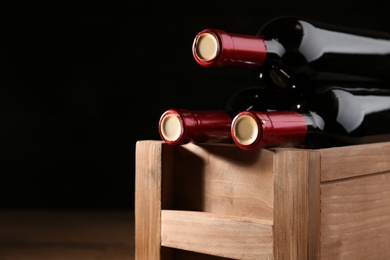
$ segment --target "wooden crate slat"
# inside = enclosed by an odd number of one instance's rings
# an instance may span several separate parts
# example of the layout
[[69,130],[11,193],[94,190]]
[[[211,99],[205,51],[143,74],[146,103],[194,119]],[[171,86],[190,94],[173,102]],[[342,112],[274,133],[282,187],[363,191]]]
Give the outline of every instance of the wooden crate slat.
[[321,245],[322,259],[389,259],[390,253],[390,173],[384,173],[353,178],[330,183],[325,183],[321,185]]
[[135,188],[135,245],[135,253],[136,259],[160,259],[160,243],[161,245],[160,235],[161,194],[162,166],[162,160],[163,146],[161,142],[151,141],[138,141],[136,144],[136,152],[135,165],[136,169]]
[[175,208],[201,211],[213,213],[241,216],[273,220],[273,168],[274,152],[266,150],[243,151],[237,147],[230,145],[196,145],[191,143],[179,147],[175,147],[174,152],[173,170],[174,174],[173,193],[172,197]]
[[319,153],[313,151],[289,149],[277,149],[277,153],[275,157],[274,172],[275,176],[274,185],[275,198],[274,219],[274,255],[275,259],[317,259],[319,252],[319,237],[320,227],[318,222],[320,215],[320,170],[320,166]]
[[265,220],[252,219],[218,215],[216,214],[202,212],[184,211],[163,210],[161,214],[161,240],[162,246],[170,247],[230,258],[237,259],[271,259],[273,256],[273,239],[272,222]]
[[390,142],[386,142],[384,143],[378,143],[331,148],[323,149],[318,149],[321,153],[321,180],[322,182],[342,179],[371,174],[373,174],[390,171]]

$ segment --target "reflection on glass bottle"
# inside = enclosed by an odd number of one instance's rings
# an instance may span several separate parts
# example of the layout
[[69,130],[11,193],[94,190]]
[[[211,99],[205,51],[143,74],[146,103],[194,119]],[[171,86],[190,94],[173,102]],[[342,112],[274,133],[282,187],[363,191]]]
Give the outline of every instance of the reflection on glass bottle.
[[279,17],[268,22],[258,31],[257,35],[248,35],[232,34],[221,30],[209,29],[203,30],[196,35],[192,48],[193,56],[198,64],[205,67],[224,66],[236,66],[252,68],[258,78],[268,86],[286,91],[315,92],[321,91],[329,85],[336,85],[347,88],[356,88],[369,85],[373,88],[390,90],[390,78],[388,74],[390,70],[390,34],[339,27],[332,25],[310,21],[296,17]]
[[316,148],[340,145],[369,143],[383,141],[390,141],[390,96],[372,95],[356,95],[341,89],[334,88],[320,94],[314,95],[304,99],[295,107],[300,107],[295,111],[273,111],[269,112],[261,111],[244,111],[239,113],[233,120],[231,127],[232,140],[241,148],[247,150],[263,147],[268,147],[292,145],[309,148]]

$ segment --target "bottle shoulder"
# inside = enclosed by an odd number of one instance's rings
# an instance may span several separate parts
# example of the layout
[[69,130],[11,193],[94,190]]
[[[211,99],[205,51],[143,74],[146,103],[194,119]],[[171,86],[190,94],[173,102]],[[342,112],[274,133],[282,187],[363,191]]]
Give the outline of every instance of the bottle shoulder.
[[300,20],[294,17],[280,17],[271,20],[265,24],[258,30],[257,35],[261,37],[265,40],[270,41],[274,40],[274,41],[278,42],[286,48],[290,49],[299,46],[303,36],[302,26],[301,25]]
[[270,30],[271,27],[275,28],[280,27],[289,27],[293,28],[293,26],[301,27],[304,24],[308,24],[316,28],[322,29],[324,30],[362,36],[381,39],[390,39],[390,33],[386,31],[381,31],[373,29],[364,29],[359,27],[342,24],[337,24],[319,20],[312,19],[308,19],[307,17],[291,15],[286,15],[284,16],[279,16],[272,19],[262,25],[257,32],[257,35],[262,35],[265,31]]
[[364,136],[369,134],[388,133],[390,125],[385,124],[390,118],[390,95],[386,94],[372,94],[368,93],[360,94],[355,94],[339,88],[334,88],[320,94],[314,95],[305,99],[305,103],[301,103],[301,111],[313,114],[321,118],[324,122],[323,131],[335,134],[349,136]]

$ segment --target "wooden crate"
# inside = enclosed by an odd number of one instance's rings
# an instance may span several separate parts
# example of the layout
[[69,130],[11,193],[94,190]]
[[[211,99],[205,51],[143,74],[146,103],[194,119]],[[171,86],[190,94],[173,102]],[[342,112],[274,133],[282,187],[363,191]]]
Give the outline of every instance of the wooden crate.
[[222,144],[188,144],[180,146],[172,146],[159,141],[140,140],[136,145],[135,255],[137,260],[172,259],[339,259],[390,259],[390,142],[312,150],[292,148],[261,149],[249,151],[241,150],[234,145]]

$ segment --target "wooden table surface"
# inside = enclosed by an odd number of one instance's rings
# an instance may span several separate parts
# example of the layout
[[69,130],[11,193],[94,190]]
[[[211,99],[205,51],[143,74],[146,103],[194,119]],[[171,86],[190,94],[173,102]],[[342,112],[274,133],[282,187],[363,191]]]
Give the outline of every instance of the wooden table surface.
[[76,260],[93,260],[97,259],[102,260],[134,260],[134,211],[67,211],[27,210],[8,211],[0,210],[0,260],[63,260],[67,259]]

